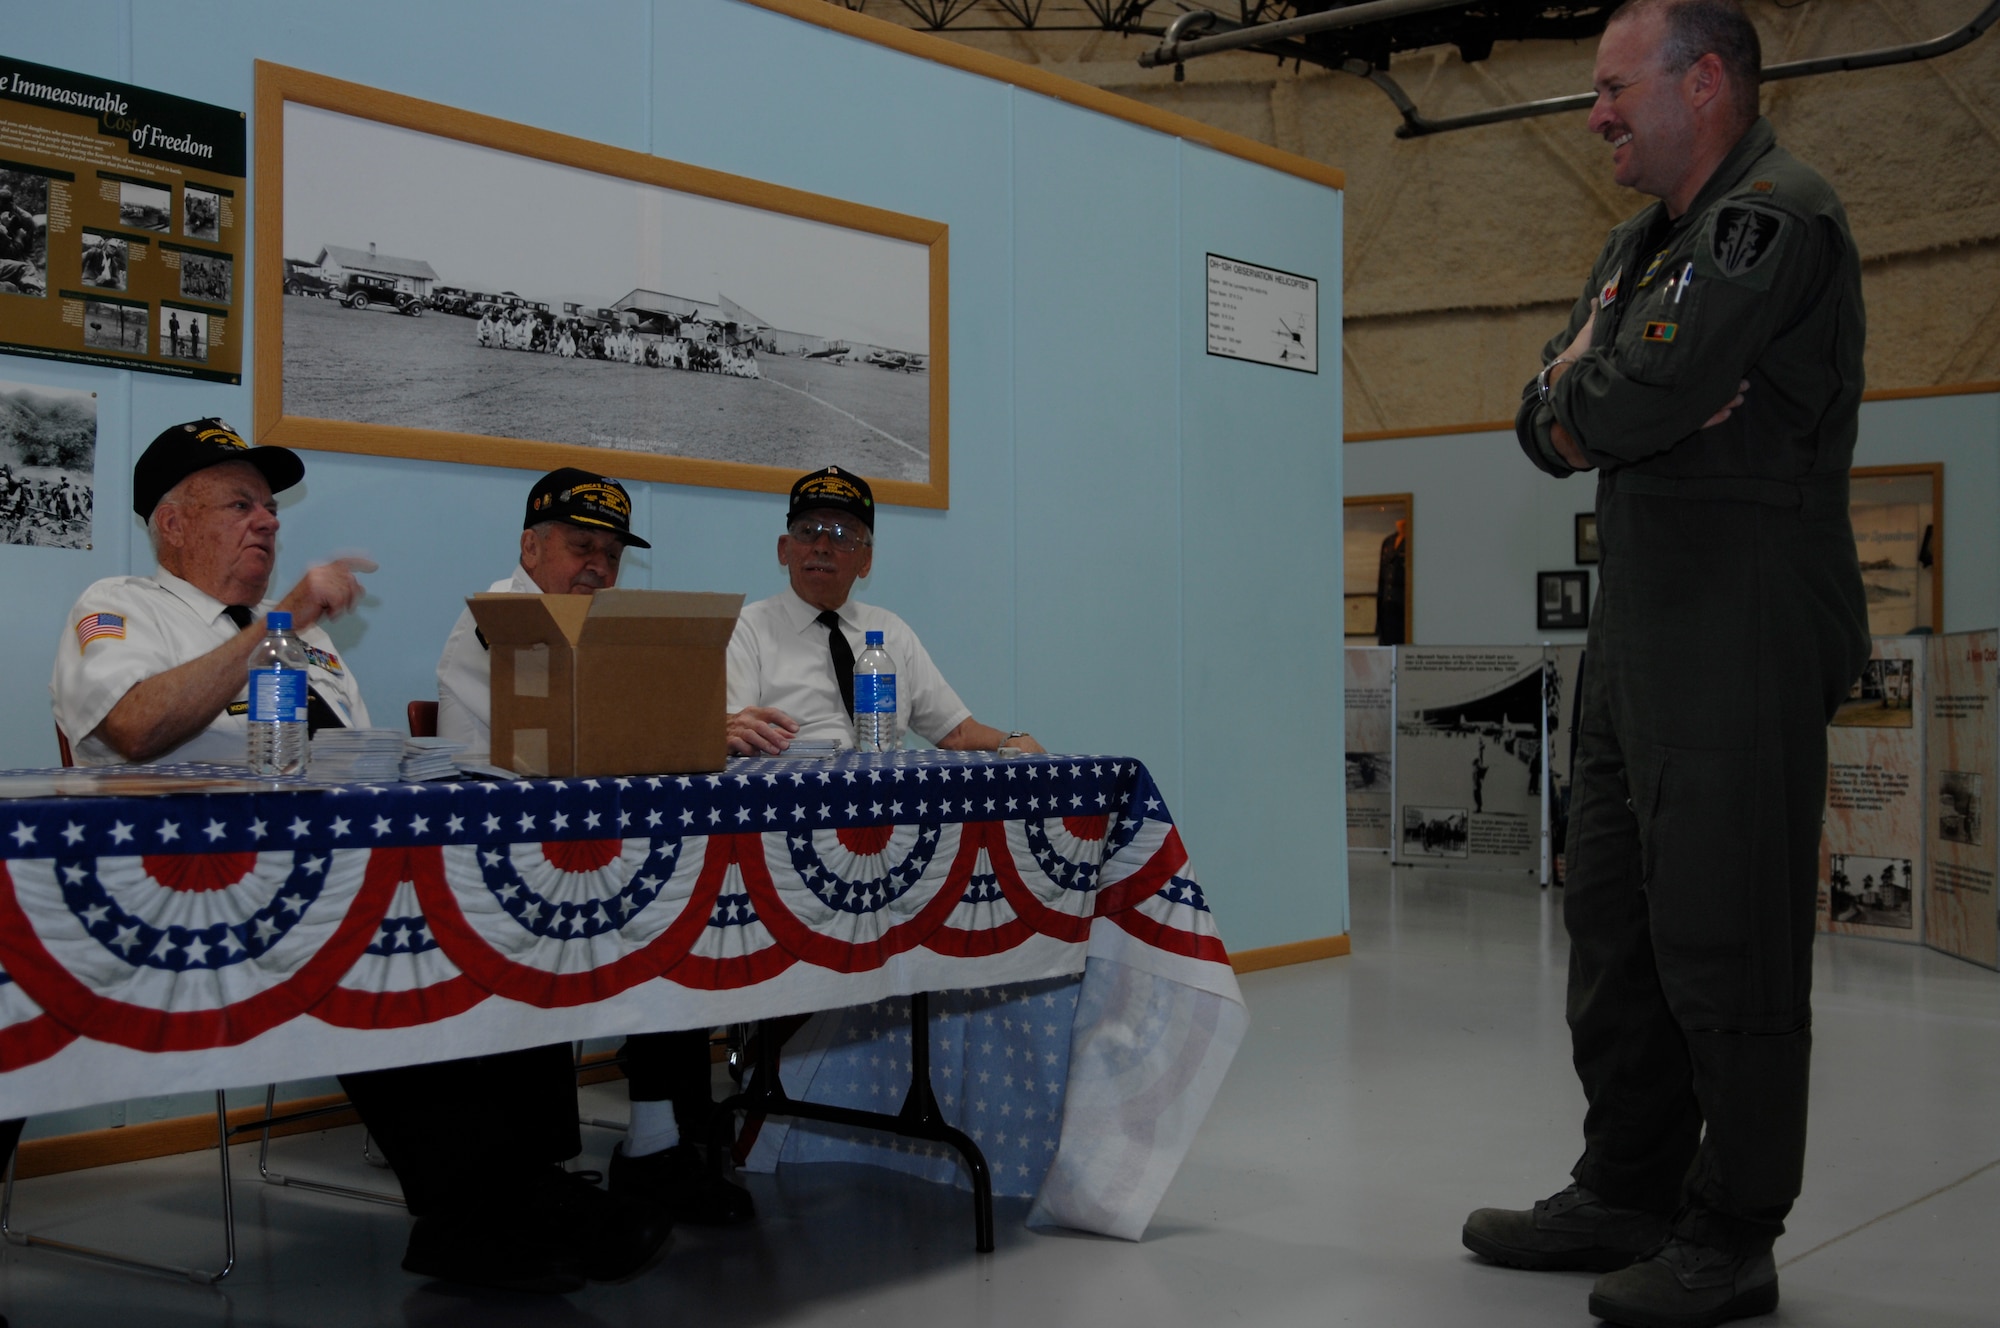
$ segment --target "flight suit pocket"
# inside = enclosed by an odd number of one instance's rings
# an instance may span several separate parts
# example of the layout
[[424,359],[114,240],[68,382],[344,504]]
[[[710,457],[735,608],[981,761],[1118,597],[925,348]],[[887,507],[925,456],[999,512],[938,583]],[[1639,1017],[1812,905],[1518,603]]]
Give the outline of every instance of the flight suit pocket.
[[1689,356],[1686,342],[1701,304],[1702,285],[1698,282],[1681,292],[1680,278],[1685,260],[1678,264],[1665,265],[1668,272],[1640,293],[1623,316],[1614,342],[1619,369],[1635,382],[1672,389],[1680,385]]

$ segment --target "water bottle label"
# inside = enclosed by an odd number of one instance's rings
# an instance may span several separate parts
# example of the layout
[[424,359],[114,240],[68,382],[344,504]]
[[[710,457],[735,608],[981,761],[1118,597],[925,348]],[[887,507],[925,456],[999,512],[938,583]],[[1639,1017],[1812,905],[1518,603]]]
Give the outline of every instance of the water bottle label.
[[249,720],[253,723],[288,721],[305,722],[308,714],[308,685],[305,671],[297,669],[257,669],[249,672]]
[[896,679],[893,673],[868,675],[859,675],[854,678],[855,698],[855,714],[893,714],[897,711]]

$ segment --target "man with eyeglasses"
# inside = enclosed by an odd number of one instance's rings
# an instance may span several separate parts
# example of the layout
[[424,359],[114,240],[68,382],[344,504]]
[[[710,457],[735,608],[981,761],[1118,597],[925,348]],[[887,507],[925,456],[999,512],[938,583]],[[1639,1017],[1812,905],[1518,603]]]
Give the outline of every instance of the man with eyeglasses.
[[789,576],[787,589],[743,608],[728,649],[728,746],[737,754],[780,754],[798,740],[827,740],[854,746],[852,669],[869,631],[883,632],[885,650],[895,662],[902,724],[942,749],[993,750],[1005,747],[1036,754],[1045,750],[1025,731],[1006,732],[979,722],[943,678],[913,630],[895,613],[851,599],[853,585],[872,571],[874,502],[867,481],[834,465],[801,477],[791,488],[785,533],[778,538],[777,557]]

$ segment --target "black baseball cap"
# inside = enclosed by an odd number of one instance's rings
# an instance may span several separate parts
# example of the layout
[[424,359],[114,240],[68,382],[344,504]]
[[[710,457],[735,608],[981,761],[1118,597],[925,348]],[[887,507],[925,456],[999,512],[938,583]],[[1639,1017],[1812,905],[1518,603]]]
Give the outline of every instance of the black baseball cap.
[[158,434],[135,464],[133,480],[133,509],[142,520],[148,520],[163,497],[185,478],[203,469],[227,462],[245,462],[262,473],[274,494],[294,486],[304,477],[304,463],[295,452],[279,446],[251,446],[228,424],[217,418],[211,417],[172,426]]
[[649,550],[650,543],[630,532],[631,499],[619,481],[578,468],[566,467],[549,472],[535,484],[528,499],[523,529],[553,520],[588,530],[607,530],[617,535],[625,545]]
[[874,508],[872,491],[864,479],[837,466],[829,466],[799,478],[791,488],[787,519],[787,526],[803,512],[822,509],[842,511],[853,515],[872,531]]

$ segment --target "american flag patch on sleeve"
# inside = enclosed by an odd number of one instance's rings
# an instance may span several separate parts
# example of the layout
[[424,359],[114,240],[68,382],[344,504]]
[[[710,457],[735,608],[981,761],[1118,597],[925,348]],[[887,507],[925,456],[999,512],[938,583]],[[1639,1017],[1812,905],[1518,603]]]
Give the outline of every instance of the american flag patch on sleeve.
[[126,635],[125,619],[117,614],[99,612],[81,618],[77,623],[75,629],[79,642],[79,651],[86,650],[91,641],[101,638],[124,639]]

